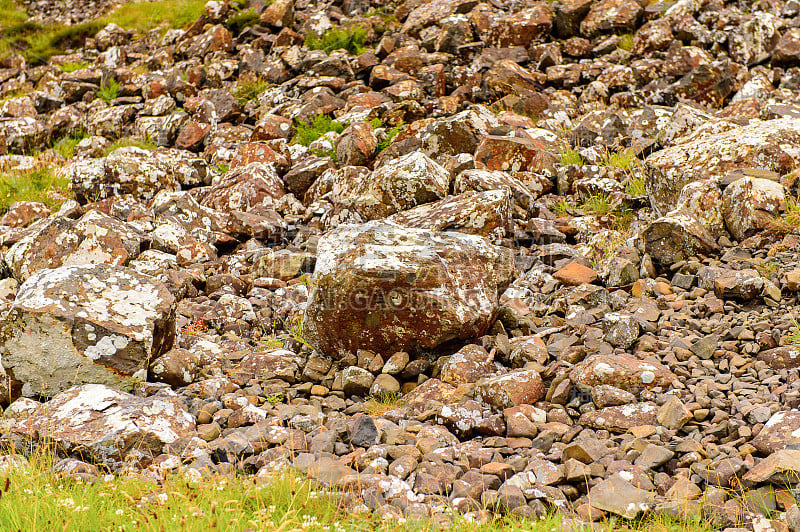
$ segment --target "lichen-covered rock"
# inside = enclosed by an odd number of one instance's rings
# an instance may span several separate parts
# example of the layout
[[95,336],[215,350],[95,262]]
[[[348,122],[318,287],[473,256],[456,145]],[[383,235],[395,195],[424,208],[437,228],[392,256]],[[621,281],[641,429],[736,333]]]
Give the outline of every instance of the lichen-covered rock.
[[678,377],[662,364],[643,361],[628,355],[593,355],[574,367],[570,373],[570,380],[583,391],[590,392],[595,386],[608,385],[635,393],[647,388],[656,387],[668,388],[676,378]]
[[599,430],[603,429],[615,433],[624,433],[634,427],[657,424],[658,407],[652,403],[636,403],[619,406],[613,406],[582,414],[578,422],[581,425]]
[[545,388],[540,374],[534,370],[518,370],[501,375],[484,379],[476,383],[475,396],[486,404],[498,409],[504,409],[524,404],[532,404],[544,397],[545,393]]
[[5,261],[14,277],[22,283],[40,270],[67,266],[101,264],[126,265],[130,260],[135,259],[150,240],[145,235],[130,225],[97,211],[89,211],[76,221],[63,217],[57,217],[47,221],[35,230],[21,239],[10,248],[5,257]]
[[634,29],[643,12],[641,4],[635,0],[602,0],[593,5],[587,15],[580,24],[581,34],[590,38],[602,33],[622,31],[630,31]]
[[771,349],[760,351],[757,358],[767,363],[774,370],[789,369],[800,367],[800,349],[796,346],[782,346]]
[[712,237],[716,239],[726,234],[725,224],[722,207],[723,203],[722,193],[718,184],[715,180],[702,180],[687,184],[681,191],[676,204],[675,214],[685,213],[699,221]]
[[146,466],[153,457],[163,453],[164,446],[192,433],[195,428],[194,417],[186,411],[178,397],[159,396],[140,398],[111,388],[101,384],[85,384],[61,392],[34,412],[31,416],[14,424],[14,433],[34,440],[46,440],[54,443],[65,451],[114,468],[120,468],[121,462],[132,459],[132,463]]
[[173,165],[157,157],[150,151],[135,147],[123,147],[112,152],[104,159],[77,161],[67,166],[60,172],[71,180],[73,190],[79,202],[84,203],[126,194],[131,194],[139,200],[146,201],[153,198],[157,192],[164,190],[181,190]]
[[723,270],[718,276],[714,278],[714,291],[717,296],[722,299],[736,299],[748,301],[760,295],[765,283],[758,271],[751,269],[744,269],[742,270]]
[[237,364],[231,371],[231,379],[238,384],[243,385],[252,379],[266,380],[271,379],[280,379],[293,384],[299,376],[300,369],[302,365],[302,359],[294,353],[285,349],[277,349],[265,352],[255,352],[248,355]]
[[685,260],[698,254],[706,254],[720,248],[712,236],[698,220],[691,216],[682,212],[673,211],[649,224],[643,231],[641,235],[644,252],[648,254],[656,265],[660,267],[667,267],[681,260]]
[[175,299],[165,286],[149,277],[124,267],[98,266],[67,266],[39,272],[23,283],[10,312],[2,322],[2,363],[13,380],[23,383],[22,392],[25,396],[36,395],[51,396],[80,383],[99,383],[125,390],[131,390],[134,383],[146,379],[149,363],[171,348],[175,337]]
[[414,152],[387,162],[370,175],[363,176],[351,192],[351,195],[344,204],[360,214],[366,220],[384,218],[398,212],[410,209],[418,205],[438,201],[447,195],[450,183],[450,176],[447,171],[427,156],[420,152]]
[[784,186],[777,182],[766,179],[745,176],[731,183],[724,191],[722,195],[722,210],[726,226],[733,237],[738,240],[742,240],[753,234],[770,226],[776,217],[785,207],[786,203]]
[[442,381],[456,386],[463,383],[470,383],[475,382],[489,373],[494,369],[492,362],[493,358],[486,350],[479,346],[475,345],[467,345],[454,354],[449,357],[442,367],[439,377]]
[[262,163],[255,162],[247,165],[234,168],[227,172],[218,182],[213,185],[208,193],[201,201],[201,205],[226,212],[234,210],[246,212],[254,207],[263,205],[268,206],[272,205],[285,194],[282,182],[272,166]]
[[767,455],[784,448],[790,444],[800,442],[800,412],[792,410],[788,411],[784,410],[775,413],[771,416],[757,436],[751,442],[761,454]]
[[644,181],[653,207],[658,214],[662,215],[673,209],[683,187],[690,182],[717,177],[722,177],[731,171],[744,167],[770,168],[783,175],[788,173],[800,165],[800,118],[781,118],[767,121],[752,120],[749,125],[730,128],[718,133],[712,132],[689,138],[684,142],[653,153],[645,161],[646,172]]
[[436,232],[405,228],[389,222],[372,222],[362,225],[343,225],[329,232],[319,242],[315,274],[315,286],[306,309],[304,334],[307,341],[321,352],[336,358],[366,348],[388,357],[395,352],[417,349],[432,349],[449,340],[476,337],[486,330],[498,312],[498,290],[509,282],[513,273],[513,258],[508,250],[493,246],[480,237],[458,233]]
[[443,231],[455,231],[492,238],[501,238],[513,229],[512,212],[512,196],[509,190],[491,190],[478,193],[472,191],[446,198],[440,201],[423,205],[392,215],[389,220],[405,227]]

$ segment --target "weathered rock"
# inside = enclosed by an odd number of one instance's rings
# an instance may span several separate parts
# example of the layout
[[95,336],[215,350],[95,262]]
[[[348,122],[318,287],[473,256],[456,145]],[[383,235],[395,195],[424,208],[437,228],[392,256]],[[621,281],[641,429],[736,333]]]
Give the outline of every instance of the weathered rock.
[[627,355],[592,355],[576,366],[570,373],[570,379],[578,387],[588,392],[595,386],[604,385],[610,385],[620,389],[636,393],[640,390],[656,386],[664,388],[669,387],[677,377],[666,367],[657,363],[646,362]]
[[630,314],[615,312],[604,315],[603,320],[603,326],[605,333],[604,339],[614,346],[627,349],[633,345],[639,337],[640,327],[637,318]]
[[142,398],[118,391],[100,384],[86,384],[63,391],[45,404],[30,417],[15,424],[14,431],[33,440],[44,439],[56,443],[66,452],[75,454],[112,467],[121,467],[121,462],[132,458],[134,464],[144,464],[164,451],[164,446],[192,433],[195,428],[193,416],[186,412],[177,397],[158,396]]
[[717,177],[721,177],[734,170],[745,167],[765,167],[773,169],[781,174],[789,173],[800,161],[797,148],[800,144],[800,119],[782,118],[768,121],[754,121],[749,125],[725,130],[719,133],[710,132],[706,134],[696,135],[684,142],[653,153],[645,161],[645,183],[653,208],[662,215],[673,209],[683,187],[690,182]]
[[274,349],[268,351],[251,353],[242,359],[235,367],[230,370],[231,380],[237,384],[244,385],[252,379],[266,380],[273,379],[280,379],[293,384],[299,376],[300,369],[303,359],[293,352],[286,349]]
[[135,382],[145,380],[149,363],[171,349],[175,336],[175,299],[163,284],[127,268],[101,265],[85,267],[71,266],[41,271],[23,284],[9,314],[2,323],[3,365],[15,380],[23,383],[22,394],[52,396],[79,383],[102,383],[125,390],[131,390]]
[[493,370],[493,359],[486,350],[479,346],[475,345],[467,345],[456,353],[451,355],[443,365],[439,377],[442,381],[457,386],[460,384],[476,382],[481,378],[485,376]]
[[772,453],[768,457],[757,464],[744,475],[743,480],[756,483],[767,482],[779,485],[783,485],[796,483],[800,475],[800,450],[794,450],[784,449]]
[[617,473],[590,489],[589,499],[592,506],[599,509],[604,510],[629,519],[634,519],[651,508],[655,502],[653,494],[645,490],[639,489],[623,478],[622,474]]
[[758,355],[758,359],[764,361],[774,370],[789,369],[800,367],[800,348],[793,346],[782,346],[771,349],[760,351]]
[[497,312],[498,289],[509,282],[513,271],[511,256],[506,250],[492,246],[480,237],[455,233],[441,233],[405,228],[387,222],[374,222],[362,225],[341,226],[325,235],[319,242],[315,275],[316,285],[306,309],[304,333],[307,341],[325,354],[337,358],[360,349],[369,349],[387,357],[396,352],[416,348],[431,349],[450,339],[473,337],[486,330]]
[[603,429],[618,433],[623,433],[634,427],[646,425],[653,425],[657,423],[657,406],[651,403],[636,403],[622,406],[614,406],[583,414],[579,420],[579,424],[597,429]]
[[660,218],[648,225],[641,234],[644,250],[659,267],[668,267],[677,262],[701,254],[707,254],[718,249],[718,245],[712,236],[701,223],[687,214],[673,212],[668,215]]
[[733,237],[738,240],[742,240],[751,235],[770,226],[777,214],[785,208],[785,190],[782,184],[769,180],[746,176],[735,181],[726,188],[722,195],[722,210],[726,226]]
[[234,210],[246,212],[257,206],[271,206],[285,194],[281,181],[274,169],[270,166],[262,163],[255,162],[244,166],[240,166],[229,171],[214,185],[203,199],[201,205],[226,212]]
[[752,444],[763,454],[768,455],[778,450],[783,449],[789,444],[800,442],[800,412],[796,411],[779,411],[771,416],[757,436],[752,440]]
[[719,276],[714,279],[714,291],[717,296],[722,299],[731,299],[750,300],[760,295],[764,285],[764,281],[757,271],[752,269],[746,269],[742,270],[724,270]]
[[489,405],[498,409],[504,409],[523,404],[531,404],[541,399],[545,393],[545,388],[541,376],[534,370],[518,370],[499,376],[486,378],[478,382],[475,389],[475,397]]
[[642,6],[634,0],[602,0],[593,5],[580,25],[581,34],[587,37],[592,37],[604,32],[632,31],[635,27],[643,12]]

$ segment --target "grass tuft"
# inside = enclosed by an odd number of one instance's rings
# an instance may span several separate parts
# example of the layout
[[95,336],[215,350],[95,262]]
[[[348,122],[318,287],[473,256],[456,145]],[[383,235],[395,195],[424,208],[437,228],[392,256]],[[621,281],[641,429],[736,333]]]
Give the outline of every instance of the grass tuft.
[[312,50],[317,49],[323,50],[328,54],[339,49],[344,49],[351,54],[355,55],[359,55],[364,52],[363,45],[368,33],[367,28],[359,26],[349,28],[334,28],[328,31],[320,37],[310,34],[306,38],[304,43],[307,48]]
[[404,401],[400,395],[391,393],[372,397],[364,403],[364,412],[373,416],[378,416],[402,406]]
[[[379,153],[388,147],[403,127],[404,123],[402,120],[401,122],[387,131],[385,131],[385,135],[383,139],[379,140],[376,149],[376,154]],[[379,118],[375,118],[369,121],[374,129],[382,128],[384,127],[382,122]]]
[[82,62],[70,62],[60,65],[59,67],[62,72],[69,73],[74,72],[80,70],[89,66],[89,63],[81,61]]
[[45,203],[50,209],[57,210],[62,203],[71,197],[70,183],[68,179],[57,176],[52,169],[44,169],[31,172],[0,172],[0,212],[5,212],[14,203],[20,201],[28,201]]
[[157,147],[154,141],[148,137],[148,138],[143,139],[131,137],[123,137],[108,145],[104,150],[103,155],[104,157],[116,150],[123,147],[137,147],[146,150],[152,150]]
[[319,114],[309,123],[299,121],[295,126],[295,130],[294,141],[300,145],[307,146],[327,133],[333,131],[340,133],[344,130],[345,125],[323,114]]
[[633,196],[637,196],[646,195],[646,190],[642,178],[638,176],[631,176],[627,181],[625,186],[625,190],[626,194]]
[[254,25],[259,22],[260,16],[252,9],[245,11],[238,10],[237,14],[231,16],[226,20],[225,24],[233,36],[237,36],[246,28]]
[[611,213],[611,204],[608,195],[600,193],[589,196],[580,206],[582,211],[587,214],[603,215]]
[[580,154],[576,149],[570,149],[560,153],[560,162],[559,160],[561,166],[574,165],[584,165],[585,162]]
[[105,85],[96,91],[96,95],[101,99],[109,103],[117,97],[120,88],[120,84],[114,79],[110,78]]
[[600,163],[601,166],[614,167],[626,170],[632,170],[636,164],[638,160],[633,150],[627,149],[623,149],[615,152],[607,152]]
[[64,136],[55,141],[53,145],[54,151],[66,159],[71,159],[73,156],[75,146],[82,140],[88,137],[88,133],[82,130],[78,130],[72,134]]
[[626,34],[620,35],[620,39],[619,41],[618,48],[627,51],[631,51],[633,47],[634,35],[632,34]]
[[248,102],[257,99],[257,97],[271,87],[271,84],[262,78],[246,78],[244,79],[240,79],[234,92],[234,95],[242,106]]

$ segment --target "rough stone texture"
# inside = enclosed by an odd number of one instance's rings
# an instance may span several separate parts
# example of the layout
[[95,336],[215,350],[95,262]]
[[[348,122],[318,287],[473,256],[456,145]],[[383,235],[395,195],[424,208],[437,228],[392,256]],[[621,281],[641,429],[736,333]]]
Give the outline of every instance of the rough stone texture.
[[534,370],[519,370],[502,375],[487,378],[477,383],[476,388],[476,397],[485,403],[498,409],[504,409],[519,405],[535,403],[544,396],[545,390],[541,376]]
[[87,384],[71,388],[58,394],[30,417],[15,424],[14,432],[34,440],[46,439],[55,443],[68,452],[117,468],[127,457],[131,457],[134,463],[145,465],[154,457],[162,453],[164,446],[192,433],[196,426],[192,415],[186,412],[177,397],[136,397],[101,384]]
[[308,342],[324,353],[337,358],[360,349],[370,349],[387,357],[395,352],[415,348],[431,349],[448,340],[474,337],[485,331],[498,310],[498,289],[509,282],[513,271],[511,256],[506,250],[492,246],[480,237],[453,233],[440,233],[406,228],[387,222],[372,222],[367,224],[342,226],[330,232],[320,240],[314,276],[316,283],[306,310],[304,333]]
[[687,214],[673,212],[650,223],[644,230],[641,236],[644,250],[651,258],[655,264],[663,267],[699,254],[705,254],[717,250],[719,246],[705,227],[693,217]]
[[661,364],[642,361],[628,355],[593,355],[576,366],[570,373],[570,380],[585,391],[591,391],[593,387],[603,385],[610,385],[623,390],[637,392],[643,389],[654,387],[668,388],[677,377],[666,367]]
[[149,363],[171,348],[175,337],[175,299],[165,285],[125,267],[100,266],[68,266],[39,272],[23,284],[9,314],[2,322],[3,350],[2,363],[14,380],[23,383],[22,394],[51,396],[79,383],[99,383],[130,391],[135,382],[146,379]]
[[800,442],[800,412],[794,411],[779,411],[772,415],[766,423],[760,433],[752,440],[752,444],[763,454],[768,455],[776,451],[785,448],[788,444]]
[[738,240],[742,240],[749,236],[770,226],[776,217],[785,207],[785,190],[782,184],[769,180],[746,176],[735,181],[726,188],[722,196],[722,210],[726,226],[733,237]]
[[763,121],[754,120],[751,124],[716,133],[711,131],[654,153],[645,160],[645,183],[653,208],[660,214],[664,214],[674,208],[681,190],[690,182],[716,177],[721,177],[733,170],[744,167],[755,167],[770,168],[782,174],[788,173],[800,163],[800,119],[782,118],[777,120]]

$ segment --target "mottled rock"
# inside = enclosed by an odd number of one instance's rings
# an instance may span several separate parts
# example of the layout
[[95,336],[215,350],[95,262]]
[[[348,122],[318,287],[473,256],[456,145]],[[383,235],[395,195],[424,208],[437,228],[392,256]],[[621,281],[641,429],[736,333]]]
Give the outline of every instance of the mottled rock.
[[785,208],[785,190],[782,184],[770,180],[745,176],[735,181],[726,188],[722,195],[722,210],[726,226],[733,237],[738,240],[742,240],[751,235],[770,226],[777,214]]
[[3,347],[3,364],[15,380],[23,382],[23,394],[52,396],[76,384],[85,383],[101,383],[129,391],[135,382],[145,380],[149,363],[171,349],[175,336],[175,299],[163,284],[127,268],[103,266],[69,266],[42,271],[23,283],[11,311],[2,323]]
[[788,444],[800,442],[800,412],[796,411],[779,411],[771,416],[757,436],[752,440],[752,444],[763,454],[768,455],[778,450],[785,448]]
[[503,409],[524,404],[532,404],[544,397],[545,389],[541,376],[534,370],[518,370],[506,374],[484,379],[477,383],[475,391],[476,398],[497,409]]
[[699,221],[690,215],[673,211],[668,215],[660,218],[649,224],[641,234],[644,250],[651,258],[654,264],[660,267],[667,267],[681,260],[685,260],[699,254],[707,254],[720,248],[713,237]]
[[622,477],[621,473],[616,473],[604,481],[599,483],[590,490],[589,495],[590,504],[594,507],[630,519],[634,519],[651,508],[655,501],[653,494],[645,490],[639,489]]
[[367,224],[342,226],[328,233],[320,240],[314,277],[317,283],[306,309],[304,333],[307,341],[325,354],[337,358],[360,349],[368,349],[387,357],[396,352],[417,347],[431,349],[448,340],[474,337],[487,329],[497,312],[498,288],[509,282],[513,269],[510,252],[493,246],[478,236],[407,229],[388,222],[372,222]]
[[603,385],[610,385],[623,390],[635,392],[648,388],[658,386],[664,388],[668,387],[677,377],[666,367],[660,364],[643,361],[628,355],[593,355],[574,367],[570,373],[570,380],[585,391],[590,391],[594,386]]
[[164,446],[192,433],[195,428],[194,418],[186,411],[177,397],[161,396],[141,398],[98,384],[86,384],[63,391],[45,404],[30,417],[15,424],[14,431],[33,440],[44,439],[55,443],[67,452],[85,456],[94,461],[113,467],[119,467],[121,462],[132,458],[134,463],[143,463],[162,453]]
[[658,408],[655,404],[649,403],[635,403],[622,406],[614,406],[583,414],[579,420],[579,424],[597,429],[604,429],[616,433],[623,433],[634,427],[646,425],[653,425],[657,423],[657,414]]

